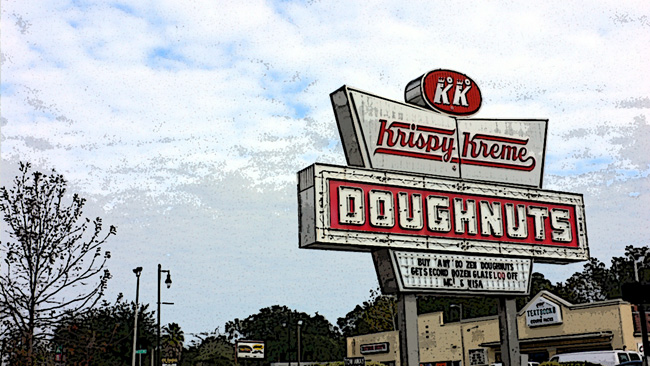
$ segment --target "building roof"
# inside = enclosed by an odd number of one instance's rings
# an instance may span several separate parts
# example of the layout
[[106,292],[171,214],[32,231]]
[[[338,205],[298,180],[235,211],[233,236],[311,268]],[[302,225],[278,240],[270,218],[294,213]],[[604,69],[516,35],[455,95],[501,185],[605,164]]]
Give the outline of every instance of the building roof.
[[579,309],[612,305],[623,304],[630,304],[622,299],[613,299],[588,303],[578,304],[573,304],[558,296],[546,290],[542,290],[534,297],[518,312],[518,316],[523,315],[525,311],[531,304],[535,302],[541,297],[561,305],[572,310]]
[[[595,332],[575,334],[564,335],[560,335],[544,337],[524,338],[519,340],[520,345],[522,346],[535,343],[542,342],[546,344],[553,342],[563,342],[575,340],[576,341],[581,341],[589,339],[602,339],[611,340],[614,334],[610,331],[601,331],[599,332]],[[495,341],[493,342],[487,342],[479,344],[482,347],[500,347],[501,345],[500,341]]]

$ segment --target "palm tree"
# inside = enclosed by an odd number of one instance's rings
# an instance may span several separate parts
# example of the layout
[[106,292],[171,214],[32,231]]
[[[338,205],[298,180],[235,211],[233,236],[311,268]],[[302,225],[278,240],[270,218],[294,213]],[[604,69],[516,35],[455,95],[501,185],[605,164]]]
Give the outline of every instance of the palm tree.
[[162,328],[163,334],[162,338],[163,348],[168,357],[176,358],[180,360],[181,353],[183,348],[184,337],[184,333],[180,327],[177,323],[170,323]]

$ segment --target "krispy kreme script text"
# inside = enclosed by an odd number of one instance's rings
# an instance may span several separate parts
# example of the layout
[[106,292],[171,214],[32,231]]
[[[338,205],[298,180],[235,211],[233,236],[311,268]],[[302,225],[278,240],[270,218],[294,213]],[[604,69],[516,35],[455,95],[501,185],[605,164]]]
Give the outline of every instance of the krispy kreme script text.
[[571,247],[578,247],[576,212],[576,207],[569,204],[557,204],[462,193],[424,190],[347,181],[329,180],[330,214],[331,228],[354,231],[443,238]]
[[468,132],[463,132],[461,137],[462,141],[460,145],[460,157],[456,156],[455,151],[457,135],[455,129],[438,128],[410,123],[381,119],[374,154],[380,154],[406,156],[422,159],[514,170],[531,171],[536,167],[536,159],[528,154],[527,144],[530,140],[489,134],[472,134]]

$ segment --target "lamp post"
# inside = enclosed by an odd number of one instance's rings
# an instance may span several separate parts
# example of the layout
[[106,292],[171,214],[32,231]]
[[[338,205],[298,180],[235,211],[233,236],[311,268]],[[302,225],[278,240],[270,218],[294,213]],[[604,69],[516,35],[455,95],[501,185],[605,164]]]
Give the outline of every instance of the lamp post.
[[[166,287],[170,289],[172,282],[169,270],[164,270],[161,268],[161,264],[158,264],[158,290],[157,313],[157,348],[156,352],[157,356],[157,365],[161,365],[161,345],[160,347],[161,329],[160,317],[161,310],[161,276],[163,272],[168,274],[165,280]],[[173,303],[162,303],[166,305],[173,305]]]
[[[650,364],[649,357],[645,356],[650,354],[650,342],[648,342],[646,338],[647,332],[647,322],[646,317],[645,308],[644,304],[636,304],[639,315],[639,319],[641,327],[642,338],[643,346],[643,352],[642,354],[643,358],[642,362],[644,366],[649,366]],[[645,260],[645,255],[635,259],[633,254],[632,259],[634,267],[635,282],[639,284],[639,279],[637,262],[641,260],[642,264]]]
[[457,305],[455,304],[451,304],[450,307],[451,308],[455,307],[459,309],[459,326],[460,330],[461,346],[461,366],[465,366],[465,357],[464,342],[464,338],[462,326],[463,310],[462,304]]
[[286,361],[288,362],[289,366],[291,366],[291,333],[290,329],[291,319],[291,313],[288,313],[287,317],[287,321],[283,321],[282,324],[283,327],[286,327],[287,333],[287,350],[285,356]]
[[639,282],[638,268],[637,263],[639,261],[643,262],[645,260],[645,256],[642,256],[638,258],[634,258],[634,256],[632,256],[632,260],[634,265],[634,268],[635,282]]
[[297,325],[297,360],[298,366],[300,366],[301,360],[301,327],[303,323],[303,321],[302,320],[298,320]]
[[136,358],[137,338],[138,330],[137,326],[138,322],[138,312],[139,308],[138,304],[139,300],[139,285],[140,275],[143,267],[138,267],[132,270],[135,275],[137,279],[136,282],[136,291],[135,310],[134,325],[132,357],[132,366],[136,366]]

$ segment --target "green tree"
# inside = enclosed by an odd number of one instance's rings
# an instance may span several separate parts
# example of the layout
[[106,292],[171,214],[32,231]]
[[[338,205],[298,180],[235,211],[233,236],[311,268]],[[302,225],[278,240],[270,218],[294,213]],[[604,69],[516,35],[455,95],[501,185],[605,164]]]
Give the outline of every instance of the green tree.
[[[63,352],[67,365],[76,365],[121,366],[131,364],[133,340],[133,329],[135,310],[135,303],[126,303],[119,300],[113,305],[105,303],[100,307],[76,314],[68,311],[55,331],[51,341],[54,348],[60,348]],[[143,364],[149,364],[153,349],[156,343],[156,325],[153,312],[147,311],[148,305],[141,305],[138,314],[138,349],[147,349],[148,353],[142,358]]]
[[183,344],[185,339],[184,334],[180,327],[177,323],[170,323],[162,328],[163,334],[161,340],[163,349],[165,354],[167,358],[171,358],[180,359],[183,348]]
[[336,327],[335,327],[321,315],[317,313],[313,317],[305,313],[293,311],[284,306],[276,305],[262,309],[257,313],[242,320],[238,319],[226,323],[226,331],[229,340],[234,341],[241,339],[263,340],[265,344],[265,361],[270,362],[285,361],[289,360],[295,361],[297,357],[297,337],[298,321],[302,321],[301,332],[301,361],[328,361],[341,359],[344,355],[344,340]]
[[185,349],[180,364],[182,366],[230,366],[235,364],[234,344],[229,341],[226,336],[218,333],[218,328],[215,332],[202,334],[197,336],[198,340],[193,340],[188,348]]
[[461,297],[439,296],[423,296],[418,299],[418,314],[438,311],[443,312],[443,316],[446,322],[458,321],[461,316],[459,308],[452,308],[452,304],[462,306],[463,311],[462,316],[463,319],[493,315],[497,314],[497,302],[496,298],[490,297]]
[[625,248],[624,256],[620,257],[613,257],[609,268],[602,262],[595,258],[591,258],[585,264],[581,272],[576,272],[561,285],[561,296],[574,303],[585,303],[617,298],[621,298],[621,288],[623,284],[635,281],[634,268],[634,262],[637,262],[639,277],[640,282],[646,282],[650,281],[650,251],[648,246],[636,247],[630,245]]
[[386,331],[396,330],[397,312],[396,297],[381,294],[379,289],[370,290],[370,299],[357,306],[344,317],[338,319],[337,323],[344,337],[381,332]]
[[53,171],[49,176],[36,171],[32,172],[30,163],[20,163],[20,172],[11,188],[0,187],[0,208],[4,222],[3,229],[9,235],[0,244],[1,256],[5,263],[0,274],[0,314],[2,324],[0,336],[12,346],[10,352],[13,358],[13,364],[33,365],[36,360],[37,349],[45,346],[44,342],[65,311],[78,313],[95,305],[103,294],[111,274],[104,266],[111,253],[101,251],[108,237],[117,233],[112,225],[106,234],[103,230],[102,220],[98,218],[92,221],[82,218],[82,209],[86,201],[75,193],[70,199],[66,196],[67,182],[63,176]]

